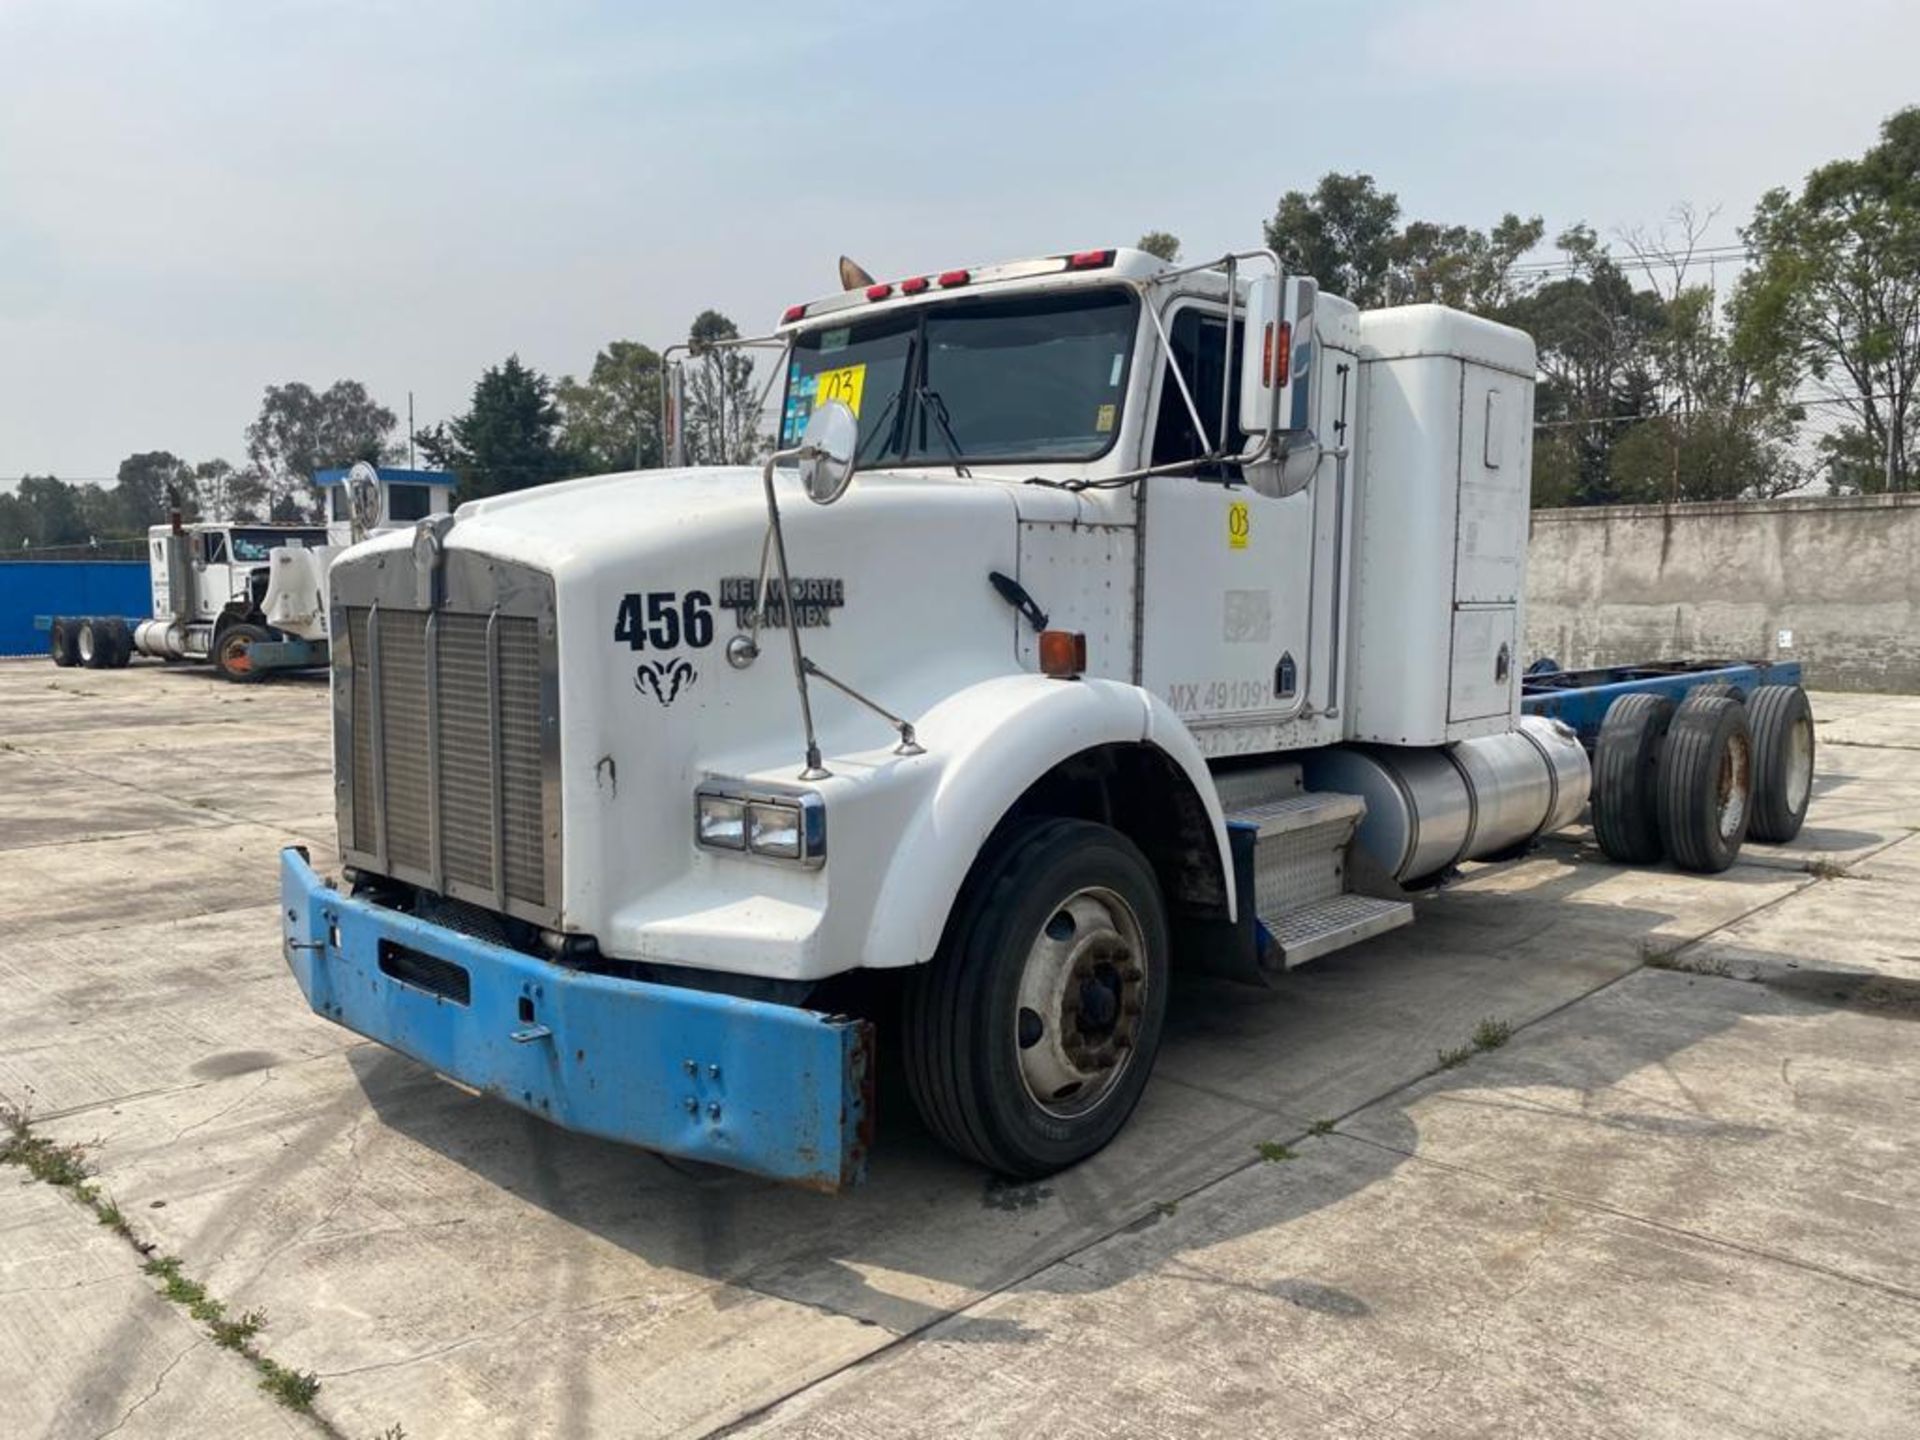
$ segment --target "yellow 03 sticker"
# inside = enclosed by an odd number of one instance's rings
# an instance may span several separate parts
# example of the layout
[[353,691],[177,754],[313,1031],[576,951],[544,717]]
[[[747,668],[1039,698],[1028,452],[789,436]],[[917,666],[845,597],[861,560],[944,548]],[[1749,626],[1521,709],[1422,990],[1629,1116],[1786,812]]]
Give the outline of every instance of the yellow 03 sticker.
[[1250,516],[1248,504],[1236,501],[1230,504],[1227,516],[1227,533],[1229,548],[1238,550],[1247,548],[1250,534]]
[[867,366],[861,363],[818,373],[816,377],[815,409],[830,401],[837,400],[847,405],[857,418],[859,414]]

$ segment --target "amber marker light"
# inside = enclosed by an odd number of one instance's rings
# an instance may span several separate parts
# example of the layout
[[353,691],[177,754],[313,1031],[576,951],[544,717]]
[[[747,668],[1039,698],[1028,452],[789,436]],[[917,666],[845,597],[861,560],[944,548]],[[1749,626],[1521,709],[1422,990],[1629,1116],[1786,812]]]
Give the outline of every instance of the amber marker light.
[[1055,678],[1075,678],[1084,673],[1087,665],[1087,645],[1084,633],[1061,630],[1043,630],[1038,636],[1040,667],[1045,675]]

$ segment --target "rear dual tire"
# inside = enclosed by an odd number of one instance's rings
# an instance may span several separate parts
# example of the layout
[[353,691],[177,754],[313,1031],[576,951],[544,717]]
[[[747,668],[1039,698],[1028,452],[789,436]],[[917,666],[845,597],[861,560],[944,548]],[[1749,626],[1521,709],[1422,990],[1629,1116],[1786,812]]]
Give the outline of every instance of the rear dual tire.
[[1657,778],[1661,753],[1676,707],[1662,695],[1642,693],[1622,696],[1607,708],[1596,745],[1593,768],[1592,818],[1597,840],[1606,856],[1624,865],[1658,863],[1666,853],[1660,828]]
[[58,668],[70,668],[79,663],[76,641],[76,624],[62,617],[53,617],[49,627],[49,657]]
[[1745,705],[1752,734],[1753,760],[1753,790],[1750,838],[1766,843],[1786,843],[1800,832],[1810,801],[1816,749],[1811,706],[1804,691],[1796,685],[1757,686]]
[[1754,752],[1744,704],[1732,697],[1691,694],[1674,714],[1666,736],[1656,774],[1658,827],[1664,848],[1679,869],[1718,874],[1731,866],[1746,838],[1753,813]]

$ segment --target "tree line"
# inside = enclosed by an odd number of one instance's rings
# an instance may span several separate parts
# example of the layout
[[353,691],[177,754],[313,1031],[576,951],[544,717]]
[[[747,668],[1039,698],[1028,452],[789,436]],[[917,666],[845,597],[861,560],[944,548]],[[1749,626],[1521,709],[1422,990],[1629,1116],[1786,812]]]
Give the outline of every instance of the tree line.
[[[1508,213],[1490,228],[1404,217],[1399,199],[1366,174],[1328,173],[1311,191],[1288,190],[1262,229],[1285,266],[1364,307],[1439,301],[1526,329],[1538,344],[1532,496],[1541,505],[1765,498],[1824,484],[1830,494],[1920,489],[1920,445],[1913,408],[1920,363],[1920,106],[1893,114],[1863,156],[1836,160],[1762,197],[1734,248],[1704,243],[1715,214],[1682,206],[1656,231],[1624,231],[1610,242],[1582,222],[1556,233],[1550,261],[1532,260],[1548,233],[1542,216]],[[190,517],[285,521],[315,518],[314,471],[361,460],[393,463],[406,453],[396,414],[354,380],[317,389],[300,382],[268,386],[238,466],[220,458],[191,462],[162,449],[128,455],[110,486],[30,475],[0,501],[0,554],[139,534],[177,505]],[[661,354],[625,338],[601,348],[584,377],[549,377],[511,355],[479,376],[465,411],[413,434],[426,464],[456,472],[465,499],[573,476],[661,464]],[[726,315],[707,309],[691,325],[684,429],[691,463],[747,463],[763,450],[758,375],[750,353],[713,347],[740,334]],[[1171,261],[1181,250],[1175,234],[1151,230],[1138,245]],[[1713,282],[1719,263],[1739,266],[1725,291]]]
[[[1365,174],[1328,173],[1314,189],[1283,194],[1263,233],[1286,267],[1365,307],[1431,302],[1457,306],[1527,330],[1538,346],[1532,491],[1537,506],[1767,498],[1823,484],[1831,495],[1920,489],[1920,437],[1915,437],[1914,390],[1920,371],[1920,106],[1886,119],[1877,142],[1858,158],[1836,160],[1813,171],[1798,190],[1777,187],[1762,197],[1734,248],[1703,243],[1714,214],[1681,205],[1657,231],[1626,230],[1611,245],[1583,222],[1564,227],[1552,240],[1553,262],[1528,261],[1547,235],[1542,217],[1509,213],[1490,229],[1404,218],[1398,198]],[[1155,230],[1139,246],[1170,260],[1179,254],[1178,237]],[[1720,262],[1740,272],[1724,293],[1713,281]]]
[[[400,418],[356,380],[339,380],[321,390],[299,381],[266,386],[257,418],[244,430],[245,459],[238,465],[221,458],[192,462],[163,449],[136,453],[121,460],[112,483],[68,482],[51,475],[25,475],[13,493],[0,495],[0,556],[87,549],[139,537],[177,508],[186,520],[301,523],[322,518],[311,476],[321,470],[365,461],[395,465],[408,454]],[[661,408],[663,369],[661,354],[635,341],[615,340],[597,353],[586,377],[549,377],[512,355],[481,373],[464,413],[415,431],[413,439],[426,465],[456,473],[461,498],[474,498],[576,475],[651,467],[662,463]],[[750,355],[712,348],[740,332],[726,315],[707,309],[690,326],[685,434],[692,463],[745,462],[758,449],[758,381]]]

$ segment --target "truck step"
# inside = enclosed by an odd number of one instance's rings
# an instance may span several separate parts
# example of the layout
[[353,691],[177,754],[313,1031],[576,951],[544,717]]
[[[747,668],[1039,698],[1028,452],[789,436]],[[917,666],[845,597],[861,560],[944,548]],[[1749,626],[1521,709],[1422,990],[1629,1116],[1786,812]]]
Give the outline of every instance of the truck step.
[[1359,795],[1325,791],[1303,792],[1283,798],[1249,805],[1227,812],[1226,821],[1255,827],[1262,841],[1335,821],[1349,821],[1356,825],[1365,812],[1365,802]]
[[1411,904],[1403,900],[1379,899],[1355,894],[1342,894],[1277,914],[1261,914],[1261,922],[1270,934],[1284,968],[1292,968],[1324,954],[1411,922],[1414,912]]
[[1255,831],[1253,903],[1256,915],[1283,914],[1346,892],[1346,857],[1353,832],[1365,814],[1365,800],[1354,794],[1304,791],[1296,795],[1239,808],[1228,816],[1230,822]]

